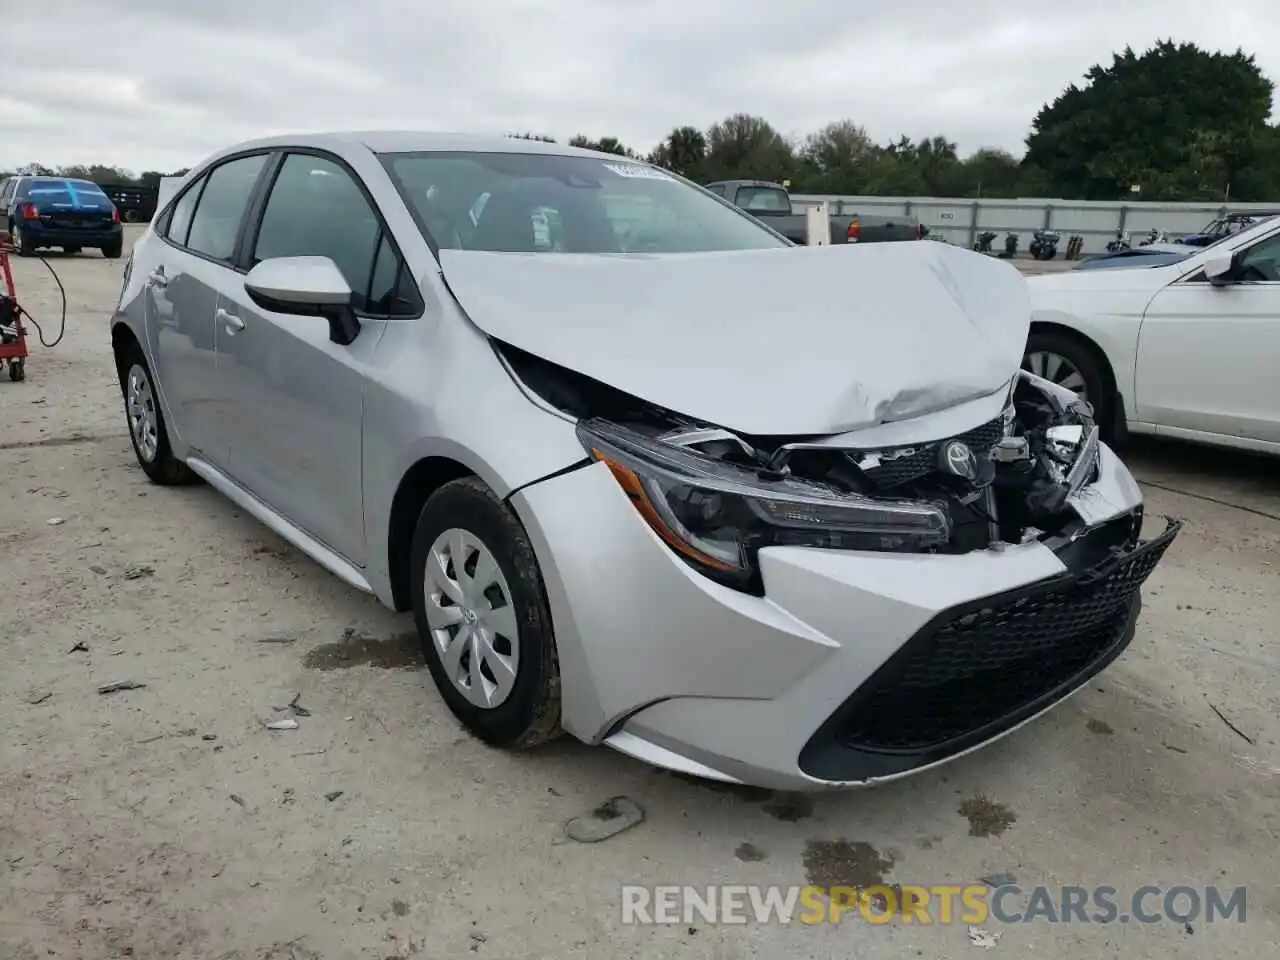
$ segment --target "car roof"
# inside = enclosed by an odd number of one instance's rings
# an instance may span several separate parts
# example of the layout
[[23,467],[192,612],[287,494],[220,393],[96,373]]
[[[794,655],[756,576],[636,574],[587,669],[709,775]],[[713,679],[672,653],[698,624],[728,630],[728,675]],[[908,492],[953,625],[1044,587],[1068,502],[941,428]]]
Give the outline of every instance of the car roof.
[[570,156],[590,156],[622,161],[643,162],[615,154],[518,137],[443,132],[392,130],[388,131],[345,131],[283,135],[245,141],[219,153],[226,153],[270,147],[309,147],[321,149],[340,147],[362,146],[375,153],[423,152],[427,151],[464,152],[521,153]]

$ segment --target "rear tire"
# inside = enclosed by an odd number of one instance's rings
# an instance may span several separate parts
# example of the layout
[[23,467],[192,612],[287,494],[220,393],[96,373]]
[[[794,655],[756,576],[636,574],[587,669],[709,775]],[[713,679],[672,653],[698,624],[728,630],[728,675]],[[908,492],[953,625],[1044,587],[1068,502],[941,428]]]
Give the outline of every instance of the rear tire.
[[28,257],[34,255],[36,248],[32,243],[26,231],[16,224],[10,224],[10,238],[15,249],[16,254],[21,257]]
[[123,249],[123,245],[122,241],[116,241],[115,243],[106,245],[100,248],[104,257],[110,259],[119,259],[122,255]]
[[198,478],[187,465],[173,455],[163,415],[150,370],[140,348],[133,343],[122,354],[119,365],[120,380],[130,438],[139,464],[152,482],[161,485],[183,485],[197,482]]
[[[535,746],[559,736],[561,707],[559,666],[549,605],[533,547],[518,517],[479,478],[467,477],[445,484],[428,499],[419,516],[413,538],[410,573],[414,618],[430,671],[442,698],[458,720],[476,737],[493,746],[517,750]],[[487,577],[481,569],[492,564]]]
[[12,359],[8,361],[9,371],[9,377],[11,381],[18,382],[25,380],[25,358]]

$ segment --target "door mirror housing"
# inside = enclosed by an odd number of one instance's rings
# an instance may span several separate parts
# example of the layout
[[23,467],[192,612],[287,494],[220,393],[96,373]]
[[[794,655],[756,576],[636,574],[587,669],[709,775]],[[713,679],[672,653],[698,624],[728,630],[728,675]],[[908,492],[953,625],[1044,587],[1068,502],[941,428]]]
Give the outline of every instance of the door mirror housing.
[[1231,253],[1217,255],[1205,261],[1204,268],[1205,276],[1209,283],[1215,286],[1224,286],[1233,282],[1235,261]]
[[331,258],[320,256],[274,257],[261,261],[249,271],[244,282],[245,289],[251,300],[262,309],[282,314],[323,317],[329,321],[331,341],[345,346],[354,341],[360,330],[360,324],[352,306],[353,292],[345,278]]

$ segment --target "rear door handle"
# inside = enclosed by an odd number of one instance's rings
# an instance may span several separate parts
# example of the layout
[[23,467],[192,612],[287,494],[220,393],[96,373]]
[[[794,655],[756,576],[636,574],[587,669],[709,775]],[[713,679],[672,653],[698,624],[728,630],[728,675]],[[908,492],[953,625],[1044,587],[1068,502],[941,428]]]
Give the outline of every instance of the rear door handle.
[[154,287],[163,288],[167,286],[168,280],[163,271],[158,269],[148,275],[148,284]]
[[226,310],[222,308],[218,308],[215,314],[215,320],[224,324],[228,334],[234,334],[242,331],[245,327],[244,321],[239,317],[230,313]]

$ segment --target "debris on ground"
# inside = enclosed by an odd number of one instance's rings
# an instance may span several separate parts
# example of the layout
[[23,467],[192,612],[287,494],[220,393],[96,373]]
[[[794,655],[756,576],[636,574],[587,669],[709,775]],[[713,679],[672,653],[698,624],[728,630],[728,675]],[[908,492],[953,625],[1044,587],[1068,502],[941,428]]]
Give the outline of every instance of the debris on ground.
[[142,564],[143,565],[131,565],[125,568],[122,575],[125,580],[135,580],[153,576],[155,572],[154,566]]
[[63,518],[59,517],[53,517],[46,521],[47,525],[54,526],[63,524],[64,522]]
[[76,652],[88,652],[88,645],[83,641],[78,641],[67,651],[68,654]]
[[295,716],[306,717],[312,716],[310,711],[298,704],[302,693],[297,693],[289,703],[288,708]]
[[1208,704],[1210,708],[1226,726],[1241,738],[1251,745],[1256,745],[1256,741],[1231,722],[1213,703],[1209,702]]
[[242,807],[247,807],[246,802],[239,796],[235,794],[230,794],[229,797],[233,802]]
[[997,932],[993,933],[978,927],[972,926],[968,926],[968,935],[972,945],[987,949],[991,949],[997,945],[1001,937],[1001,933]]
[[99,695],[106,695],[118,692],[142,689],[146,687],[147,684],[131,680],[124,680],[110,683],[99,686],[97,690]]
[[340,790],[333,790],[325,793],[324,797],[328,802],[332,802],[336,800],[344,794],[344,791]]
[[29,705],[38,705],[48,700],[53,696],[52,692],[45,691],[30,694],[26,700]]
[[641,823],[644,818],[644,812],[635,802],[624,796],[616,796],[595,807],[589,814],[571,819],[566,823],[566,833],[569,838],[581,843],[595,843],[611,838]]
[[206,742],[211,742],[217,740],[217,736],[214,734],[204,734],[201,739]]
[[299,729],[299,725],[296,719],[290,717],[274,720],[263,722],[266,729],[274,731],[289,731]]
[[101,566],[95,565],[90,565],[88,569],[92,572],[100,576],[103,576],[107,575],[107,570]]
[[290,644],[295,643],[297,638],[284,636],[271,636],[260,638],[255,642],[267,644]]
[[1009,886],[1016,884],[1016,878],[1014,874],[1010,872],[1000,872],[981,876],[979,879],[988,886],[994,888]]

